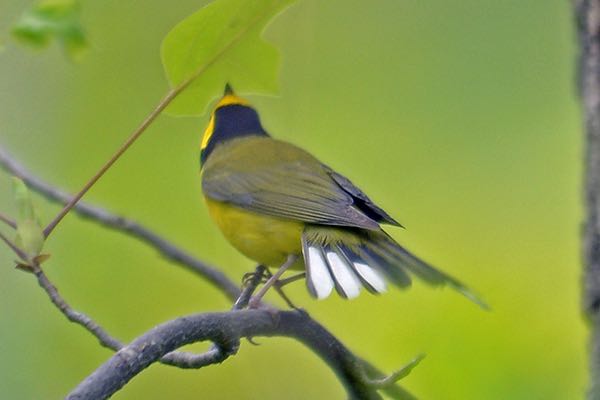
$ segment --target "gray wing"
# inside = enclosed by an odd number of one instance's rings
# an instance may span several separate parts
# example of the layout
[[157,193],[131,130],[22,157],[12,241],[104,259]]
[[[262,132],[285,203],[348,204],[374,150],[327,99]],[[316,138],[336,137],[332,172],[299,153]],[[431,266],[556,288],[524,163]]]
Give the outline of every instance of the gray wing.
[[313,165],[309,167],[300,162],[291,163],[279,163],[265,168],[242,171],[236,169],[218,168],[209,169],[203,172],[202,188],[205,195],[214,200],[230,203],[248,210],[277,217],[292,219],[310,223],[330,225],[349,226],[370,229],[379,229],[379,224],[354,206],[354,198],[344,190],[326,173],[324,168],[315,170]]

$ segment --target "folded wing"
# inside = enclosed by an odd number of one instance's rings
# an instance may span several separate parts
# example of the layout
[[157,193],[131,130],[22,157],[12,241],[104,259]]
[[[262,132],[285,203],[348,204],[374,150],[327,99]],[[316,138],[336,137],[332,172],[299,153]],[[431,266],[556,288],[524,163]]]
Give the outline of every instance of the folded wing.
[[216,149],[208,160],[202,172],[202,186],[204,194],[214,200],[230,203],[248,210],[273,216],[292,219],[315,224],[356,227],[372,230],[379,229],[379,222],[395,222],[347,180],[322,164],[307,152],[290,144],[269,138],[258,137],[234,140]]

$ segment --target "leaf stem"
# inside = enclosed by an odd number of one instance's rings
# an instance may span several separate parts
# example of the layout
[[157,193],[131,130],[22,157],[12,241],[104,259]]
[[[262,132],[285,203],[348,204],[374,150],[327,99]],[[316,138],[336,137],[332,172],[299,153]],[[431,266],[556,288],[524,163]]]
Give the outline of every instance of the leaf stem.
[[[180,266],[198,275],[220,289],[229,299],[234,300],[238,298],[240,291],[237,284],[231,280],[218,268],[214,267],[203,261],[194,257],[165,238],[133,220],[112,213],[107,210],[79,201],[72,211],[81,216],[112,230],[119,231],[158,251],[160,255]],[[20,177],[30,189],[52,202],[58,202],[62,206],[68,203],[72,197],[64,191],[43,181],[29,171],[9,154],[0,143],[0,169],[4,169],[7,173]]]
[[48,237],[55,228],[77,203],[104,174],[122,155],[141,135],[167,106],[184,87],[179,87],[172,89],[167,93],[156,107],[115,153],[83,187],[63,208],[47,226],[44,230],[44,236]]
[[83,187],[64,207],[46,227],[43,235],[47,238],[61,221],[88,191],[121,156],[141,135],[159,115],[174,99],[178,95],[217,61],[225,53],[238,43],[247,32],[267,14],[268,10],[260,14],[253,20],[227,43],[216,53],[185,80],[170,90],[162,99],[156,107],[115,153]]

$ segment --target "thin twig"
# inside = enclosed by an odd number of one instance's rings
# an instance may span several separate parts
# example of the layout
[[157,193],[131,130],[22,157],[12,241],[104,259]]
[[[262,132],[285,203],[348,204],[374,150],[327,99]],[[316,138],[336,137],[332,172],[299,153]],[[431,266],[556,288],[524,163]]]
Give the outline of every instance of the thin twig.
[[[363,382],[369,385],[372,385],[373,381],[379,379],[386,379],[389,375],[384,374],[384,373],[370,363],[363,359],[357,359],[362,365],[363,372],[362,375]],[[408,392],[399,385],[395,383],[381,387],[380,390],[387,394],[390,398],[394,399],[411,400],[417,400],[417,398],[413,395]]]
[[44,234],[47,238],[60,222],[89,190],[104,174],[125,152],[141,135],[170,103],[194,81],[216,62],[228,51],[240,41],[248,31],[254,27],[268,11],[267,8],[264,13],[258,14],[245,28],[241,30],[215,54],[203,64],[200,65],[190,76],[175,87],[168,91],[155,108],[115,153],[85,185],[71,199],[49,224],[44,228]]
[[[229,299],[233,301],[238,298],[240,291],[239,287],[223,273],[207,263],[192,256],[144,226],[132,220],[113,214],[107,210],[81,202],[75,206],[75,212],[79,215],[99,223],[108,228],[124,232],[154,248],[166,258],[203,277],[227,295]],[[72,197],[64,191],[53,186],[35,176],[16,160],[0,145],[0,168],[11,174],[21,178],[30,189],[40,194],[49,200],[63,204],[68,203]]]
[[[161,363],[174,365],[180,368],[191,368],[196,369],[213,364],[220,363],[236,353],[239,347],[239,341],[235,341],[230,344],[230,347],[225,348],[221,345],[214,343],[208,351],[199,355],[191,354],[195,357],[190,357],[189,354],[175,351],[167,354],[161,358]],[[246,307],[254,291],[261,281],[266,267],[258,265],[251,278],[246,281],[245,286],[240,295],[230,310],[232,311],[240,310]]]
[[364,378],[364,382],[369,385],[375,388],[382,389],[387,388],[394,385],[398,381],[409,375],[412,370],[425,358],[425,354],[421,354],[416,357],[412,360],[406,365],[394,372],[388,375],[377,378],[371,378],[365,375]]
[[0,240],[2,240],[22,261],[27,260],[27,256],[24,251],[19,248],[19,247],[3,234],[0,231]]
[[74,195],[64,207],[44,229],[44,234],[47,238],[60,222],[71,210],[77,203],[102,176],[141,135],[167,106],[183,88],[177,88],[169,91],[150,114],[146,118],[115,153],[99,170],[82,188],[78,193]]
[[54,305],[66,316],[68,320],[82,326],[96,337],[102,346],[116,351],[123,347],[123,343],[113,337],[98,324],[85,314],[75,310],[60,296],[57,289],[48,278],[40,266],[33,264],[33,272],[37,279],[39,286],[43,288]]
[[18,228],[17,227],[17,223],[5,215],[1,213],[0,214],[0,222],[2,222],[14,229]]
[[[146,228],[130,220],[113,215],[102,209],[79,202],[75,209],[77,213],[113,229],[119,230],[137,238],[155,248],[168,258],[182,265],[204,277],[231,297],[239,299],[234,306],[235,313],[247,313],[248,310],[237,310],[246,304],[256,286],[262,280],[262,274],[255,274],[253,282],[241,292],[234,283],[217,270],[190,256]],[[374,391],[365,380],[361,368],[356,367],[357,363],[362,365],[362,361],[356,358],[334,337],[315,321],[306,316],[303,320],[301,332],[294,332],[294,327],[287,327],[282,319],[277,325],[285,335],[295,337],[304,342],[322,357],[338,375],[348,390],[353,392],[363,390]],[[83,313],[72,309],[59,294],[56,288],[48,279],[41,268],[37,266],[35,274],[41,287],[46,291],[51,300],[68,319],[86,328],[99,340],[102,345],[118,352],[113,358],[129,354],[127,350],[132,346],[123,347],[121,342],[110,335],[98,324]],[[226,340],[215,340],[216,346],[202,354],[173,351],[165,351],[156,361],[182,368],[197,368],[221,362],[237,350],[237,342],[231,337]],[[22,178],[31,189],[54,201],[65,203],[70,199],[69,195],[51,186],[32,175],[0,147],[0,166],[9,172]],[[383,389],[387,392],[393,392],[398,398],[415,399],[396,384]],[[272,318],[278,319],[282,312],[272,308],[262,308],[251,312],[266,313]],[[327,333],[319,339],[320,329]],[[357,384],[364,389],[351,388]],[[338,359],[338,353],[347,355]],[[78,398],[76,391],[72,398]],[[174,350],[182,345],[171,348]]]
[[[124,347],[123,343],[111,335],[96,322],[84,313],[74,310],[63,298],[39,265],[34,264],[32,268],[40,286],[44,289],[53,304],[66,316],[68,320],[83,327],[94,336],[96,337],[102,346],[115,351],[118,351]],[[212,364],[221,362],[236,351],[238,347],[232,348],[225,348],[219,347],[200,354],[175,351],[167,354],[159,360],[161,363],[186,369],[192,368],[197,369]]]
[[[241,293],[239,288],[220,271],[193,257],[169,242],[143,226],[129,219],[114,215],[103,209],[80,202],[75,207],[75,212],[84,217],[100,223],[109,228],[122,231],[157,249],[163,256],[198,274],[223,291],[229,298],[237,299]],[[41,287],[45,290],[53,304],[71,321],[83,327],[95,336],[102,346],[117,351],[123,347],[122,342],[113,337],[87,315],[72,308],[60,295],[58,291],[45,274],[39,265],[34,272]],[[50,200],[62,203],[67,203],[71,197],[67,193],[50,185],[33,175],[0,146],[0,166],[8,172],[21,178],[29,188]],[[207,365],[221,362],[231,354],[230,350],[224,351],[217,347],[202,354],[198,354],[186,352],[174,352],[167,354],[161,362],[181,368],[200,368]],[[26,255],[17,253],[22,259]],[[7,238],[1,238],[12,244]]]

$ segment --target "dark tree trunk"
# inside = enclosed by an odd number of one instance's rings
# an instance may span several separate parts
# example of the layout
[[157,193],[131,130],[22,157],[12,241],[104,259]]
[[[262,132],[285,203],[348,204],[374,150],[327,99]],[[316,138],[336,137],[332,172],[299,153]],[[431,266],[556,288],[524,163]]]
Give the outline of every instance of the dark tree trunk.
[[577,24],[580,53],[578,80],[585,130],[585,167],[584,190],[585,221],[583,235],[583,260],[584,264],[583,301],[583,311],[589,321],[590,331],[590,357],[589,361],[590,375],[588,399],[600,399],[600,35],[600,0],[574,0],[574,5]]

